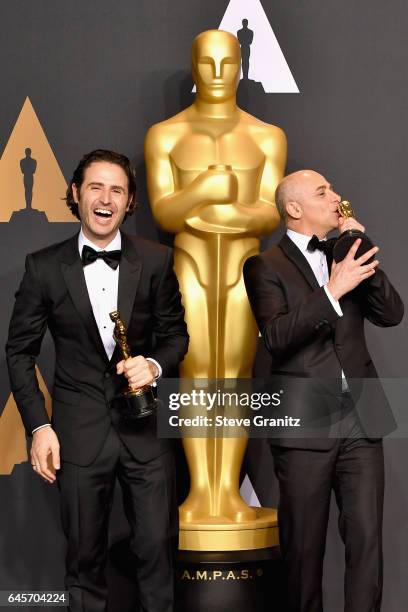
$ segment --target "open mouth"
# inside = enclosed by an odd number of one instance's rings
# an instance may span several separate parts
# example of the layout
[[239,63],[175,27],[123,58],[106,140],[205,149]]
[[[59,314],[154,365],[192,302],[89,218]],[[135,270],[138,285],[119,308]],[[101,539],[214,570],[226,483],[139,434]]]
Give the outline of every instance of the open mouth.
[[94,214],[102,218],[111,218],[113,213],[110,210],[101,208],[98,208],[94,210]]

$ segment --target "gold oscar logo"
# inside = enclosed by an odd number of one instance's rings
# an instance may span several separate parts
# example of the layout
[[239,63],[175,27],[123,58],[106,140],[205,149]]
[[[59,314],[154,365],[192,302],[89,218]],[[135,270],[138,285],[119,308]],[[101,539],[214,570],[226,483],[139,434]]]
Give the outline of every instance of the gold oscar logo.
[[242,66],[242,76],[243,80],[262,83],[264,93],[300,93],[288,64],[260,0],[230,0],[218,29],[227,31],[237,36],[241,46]]
[[[9,475],[12,473],[14,466],[24,462],[28,460],[25,433],[21,418],[14,400],[11,393],[0,417],[0,475]],[[51,416],[51,397],[42,376],[37,366],[36,370],[40,388],[45,398],[46,409],[49,416]]]
[[10,136],[0,161],[0,181],[1,191],[0,214],[0,222],[8,222],[13,214],[19,211],[23,213],[35,213],[45,215],[49,222],[75,222],[75,219],[61,198],[65,195],[67,184],[44,131],[29,98],[27,97]]

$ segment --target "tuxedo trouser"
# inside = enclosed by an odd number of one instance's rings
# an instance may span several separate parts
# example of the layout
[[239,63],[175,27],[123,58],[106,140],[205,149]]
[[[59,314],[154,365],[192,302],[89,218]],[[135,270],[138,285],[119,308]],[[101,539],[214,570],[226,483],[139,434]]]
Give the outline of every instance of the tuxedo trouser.
[[61,500],[62,524],[68,543],[66,562],[66,585],[70,598],[69,612],[107,612],[107,586],[105,573],[108,551],[108,526],[116,477],[121,485],[125,513],[131,529],[131,549],[135,556],[135,577],[139,590],[141,612],[172,612],[174,589],[174,559],[178,542],[178,513],[176,492],[174,459],[172,453],[167,452],[145,463],[137,462],[111,427],[102,449],[91,465],[83,467],[63,462],[58,477]]
[[280,544],[288,581],[289,607],[287,612],[323,612],[322,582],[324,556],[331,495],[334,490],[339,512],[339,531],[345,547],[345,612],[379,612],[381,607],[382,587],[382,533],[384,482],[384,464],[382,440],[372,441],[362,438],[358,419],[354,412],[348,411],[342,427],[349,437],[341,437],[336,439],[332,448],[325,451],[271,446],[274,462],[275,473],[279,482],[280,498],[278,511]]

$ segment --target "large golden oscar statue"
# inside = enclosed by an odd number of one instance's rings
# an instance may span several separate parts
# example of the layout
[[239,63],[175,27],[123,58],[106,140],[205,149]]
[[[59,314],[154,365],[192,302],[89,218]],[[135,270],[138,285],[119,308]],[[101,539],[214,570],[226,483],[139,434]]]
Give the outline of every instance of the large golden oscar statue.
[[[175,270],[179,280],[190,338],[190,348],[182,365],[181,376],[191,379],[225,379],[250,378],[256,347],[258,332],[247,298],[242,273],[244,260],[259,251],[259,238],[274,231],[280,221],[274,202],[274,190],[284,174],[287,152],[286,137],[281,129],[263,122],[236,107],[236,94],[241,68],[240,46],[236,37],[224,31],[210,30],[197,35],[192,47],[192,68],[197,90],[195,102],[177,115],[150,128],[146,138],[145,153],[150,201],[154,217],[163,229],[175,234]],[[277,516],[269,511],[248,507],[239,494],[239,474],[247,442],[246,438],[184,438],[184,446],[191,478],[190,494],[180,508],[181,548],[191,550],[221,550],[263,547],[272,543],[264,536]]]

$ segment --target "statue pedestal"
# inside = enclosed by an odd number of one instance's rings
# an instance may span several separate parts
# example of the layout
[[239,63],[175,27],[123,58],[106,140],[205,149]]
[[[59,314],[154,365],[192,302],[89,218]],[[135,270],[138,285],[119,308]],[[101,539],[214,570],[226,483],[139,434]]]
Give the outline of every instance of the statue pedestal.
[[191,612],[191,610],[204,610],[208,612],[281,612],[287,608],[286,601],[285,580],[279,547],[257,550],[218,552],[201,552],[179,551],[176,572],[176,587],[175,612]]
[[202,523],[184,523],[180,524],[179,547],[176,575],[176,601],[175,612],[189,612],[197,608],[210,612],[279,612],[285,609],[286,594],[283,566],[280,556],[278,531],[276,510],[268,508],[256,508],[257,519],[240,524],[216,518]]
[[[286,581],[278,543],[277,515],[276,510],[265,508],[256,508],[257,519],[243,524],[239,530],[236,523],[213,523],[182,525],[180,531],[180,549],[177,556],[175,591],[175,612],[190,612],[194,610],[204,610],[210,612],[282,612],[287,608]],[[116,572],[114,592],[122,593],[120,612],[129,612],[134,609],[137,601],[136,586],[134,582],[136,560],[129,549],[128,540],[124,539],[117,543],[111,548],[110,557]],[[113,596],[109,611],[116,612],[115,602],[118,597]],[[193,548],[185,550],[186,543]]]

